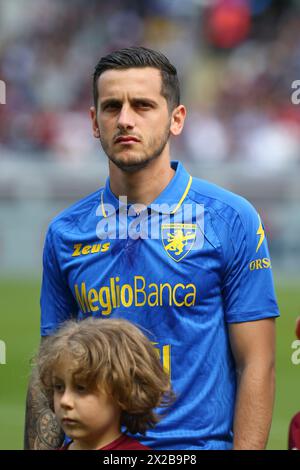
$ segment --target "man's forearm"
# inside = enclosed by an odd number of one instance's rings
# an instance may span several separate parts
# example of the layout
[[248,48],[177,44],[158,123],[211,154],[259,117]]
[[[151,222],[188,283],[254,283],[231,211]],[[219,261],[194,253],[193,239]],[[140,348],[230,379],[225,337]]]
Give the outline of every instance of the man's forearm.
[[24,450],[48,450],[60,447],[64,439],[64,435],[58,423],[54,414],[51,410],[47,398],[40,389],[36,372],[34,371],[31,378],[28,390],[26,405],[25,427],[24,446]]
[[263,450],[266,446],[271,425],[275,391],[275,372],[273,366],[260,368],[249,365],[241,372],[238,382],[238,388],[234,421],[234,443],[233,448],[236,450]]

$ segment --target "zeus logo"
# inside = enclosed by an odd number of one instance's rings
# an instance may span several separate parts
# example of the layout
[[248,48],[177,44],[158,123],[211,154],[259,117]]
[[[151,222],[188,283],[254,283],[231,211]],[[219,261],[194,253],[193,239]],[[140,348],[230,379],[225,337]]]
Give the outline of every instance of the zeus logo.
[[89,245],[84,245],[80,243],[76,244],[74,244],[74,250],[72,254],[72,257],[76,257],[78,256],[105,252],[109,250],[110,246],[110,242],[102,244],[100,243]]

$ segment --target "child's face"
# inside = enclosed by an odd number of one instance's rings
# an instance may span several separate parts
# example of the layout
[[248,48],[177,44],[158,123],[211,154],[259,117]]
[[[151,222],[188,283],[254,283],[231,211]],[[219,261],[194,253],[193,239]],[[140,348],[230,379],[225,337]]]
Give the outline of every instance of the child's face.
[[54,398],[54,405],[55,413],[64,431],[75,443],[79,443],[82,448],[89,448],[96,449],[102,447],[116,439],[120,434],[120,419],[121,411],[119,406],[115,402],[111,396],[96,389],[90,390],[85,383],[75,378],[72,370],[70,370],[70,363],[67,358],[59,363],[53,374]]

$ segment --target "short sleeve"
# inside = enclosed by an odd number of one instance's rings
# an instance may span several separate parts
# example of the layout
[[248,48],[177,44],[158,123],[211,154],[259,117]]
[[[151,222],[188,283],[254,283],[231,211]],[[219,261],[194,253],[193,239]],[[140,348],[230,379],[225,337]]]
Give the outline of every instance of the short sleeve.
[[224,251],[225,255],[225,274],[223,284],[223,294],[225,314],[225,320],[230,323],[252,321],[264,318],[275,317],[279,315],[274,289],[271,262],[264,227],[260,217],[254,208],[247,201],[242,200],[240,212],[235,211],[231,218],[229,231],[227,235],[225,247]]
[[41,335],[46,336],[50,335],[64,322],[72,318],[76,312],[76,303],[68,286],[64,279],[60,270],[55,251],[54,237],[50,226],[47,233],[44,247],[43,258],[43,274],[40,303],[41,307]]

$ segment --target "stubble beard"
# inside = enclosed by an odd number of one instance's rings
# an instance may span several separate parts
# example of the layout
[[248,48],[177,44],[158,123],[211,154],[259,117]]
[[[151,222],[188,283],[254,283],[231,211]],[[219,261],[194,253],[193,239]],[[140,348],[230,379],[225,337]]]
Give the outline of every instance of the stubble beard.
[[125,162],[120,155],[120,157],[112,152],[107,141],[100,137],[101,144],[103,149],[110,161],[116,165],[120,169],[125,172],[132,173],[140,170],[151,164],[149,163],[158,158],[162,153],[168,142],[170,135],[170,124],[169,122],[160,138],[154,139],[150,139],[148,147],[149,147],[149,151],[145,150],[143,154],[134,155],[127,157]]

